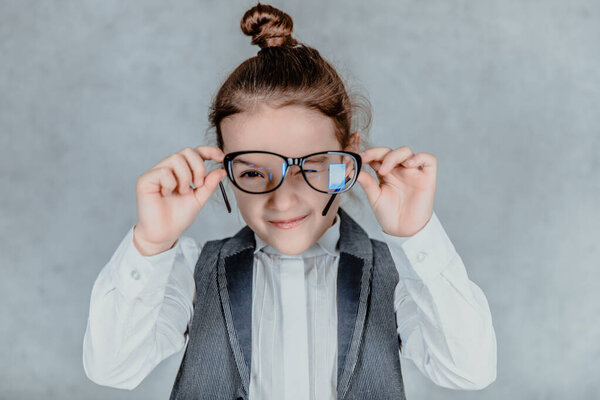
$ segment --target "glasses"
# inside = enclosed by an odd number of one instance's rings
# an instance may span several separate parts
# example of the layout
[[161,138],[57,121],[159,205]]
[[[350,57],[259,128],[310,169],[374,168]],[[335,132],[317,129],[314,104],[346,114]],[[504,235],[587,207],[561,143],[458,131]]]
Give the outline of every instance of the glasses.
[[[262,194],[272,192],[281,186],[285,178],[292,174],[300,174],[311,188],[322,193],[333,194],[321,214],[325,216],[337,194],[347,191],[354,185],[361,168],[362,161],[359,154],[345,151],[324,151],[296,158],[265,151],[240,151],[225,155],[223,163],[229,179],[237,188],[244,192],[254,194]],[[220,188],[229,213],[232,212],[223,186],[220,182]],[[292,165],[297,165],[300,171],[290,172]]]

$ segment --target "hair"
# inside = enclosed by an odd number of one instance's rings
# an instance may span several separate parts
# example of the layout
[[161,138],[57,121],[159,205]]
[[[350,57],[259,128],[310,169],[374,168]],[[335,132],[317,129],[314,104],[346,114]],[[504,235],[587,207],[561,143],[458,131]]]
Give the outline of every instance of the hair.
[[[223,138],[220,123],[226,117],[252,109],[261,103],[265,103],[275,108],[291,105],[301,105],[320,112],[334,120],[336,137],[343,149],[347,146],[351,135],[356,129],[361,131],[361,135],[366,134],[371,122],[371,109],[369,101],[363,96],[355,95],[356,99],[352,101],[342,80],[332,65],[322,57],[317,50],[301,43],[292,37],[293,21],[288,14],[272,6],[259,3],[244,13],[240,23],[241,29],[244,34],[252,37],[251,43],[260,47],[257,55],[242,62],[224,81],[212,103],[209,114],[210,130],[215,129],[217,146],[223,150]],[[366,116],[364,125],[357,129],[361,116]]]

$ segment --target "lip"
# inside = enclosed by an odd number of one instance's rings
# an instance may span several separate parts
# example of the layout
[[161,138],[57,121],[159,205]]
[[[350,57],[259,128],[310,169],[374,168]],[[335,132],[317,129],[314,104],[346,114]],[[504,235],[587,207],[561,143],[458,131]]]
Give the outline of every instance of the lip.
[[304,221],[308,216],[308,214],[303,216],[295,218],[284,220],[275,220],[267,221],[274,226],[279,229],[286,230],[294,229],[295,228],[304,222]]

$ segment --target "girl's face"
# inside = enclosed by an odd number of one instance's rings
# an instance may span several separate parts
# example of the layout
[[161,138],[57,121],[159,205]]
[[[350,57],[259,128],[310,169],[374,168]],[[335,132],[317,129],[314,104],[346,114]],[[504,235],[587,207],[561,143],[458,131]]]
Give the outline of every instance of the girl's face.
[[[310,187],[299,172],[299,167],[295,165],[290,168],[281,186],[273,192],[261,194],[248,194],[234,187],[238,207],[247,225],[264,241],[281,252],[290,255],[300,254],[314,244],[334,222],[339,205],[340,194],[336,198],[325,218],[321,214],[331,195],[318,192]],[[292,105],[279,108],[273,108],[265,104],[260,104],[254,110],[236,114],[223,119],[221,126],[224,153],[249,150],[259,150],[268,151],[291,157],[301,157],[315,152],[331,150],[343,150],[335,135],[335,126],[333,120],[319,112],[299,105]]]

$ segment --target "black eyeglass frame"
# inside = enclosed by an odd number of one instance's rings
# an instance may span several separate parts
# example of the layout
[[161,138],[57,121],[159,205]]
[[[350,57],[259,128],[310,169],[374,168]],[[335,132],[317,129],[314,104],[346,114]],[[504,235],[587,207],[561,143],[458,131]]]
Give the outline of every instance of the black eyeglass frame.
[[[337,150],[327,151],[312,153],[302,157],[290,157],[268,151],[258,150],[248,150],[229,153],[225,155],[223,162],[228,177],[232,184],[245,193],[254,194],[262,194],[269,193],[279,188],[282,184],[291,166],[298,165],[305,181],[313,190],[323,193],[332,195],[322,213],[325,216],[337,194],[345,192],[351,189],[355,183],[362,166],[362,160],[360,155],[353,152]],[[244,189],[237,184],[233,176],[232,166],[232,162],[235,157],[249,153],[254,153],[269,154],[277,156],[283,159],[287,164],[285,172],[279,184],[270,190],[259,192],[253,192]],[[306,159],[313,156],[323,154],[338,154],[352,157],[356,164],[356,174],[352,179],[349,186],[342,189],[337,189],[333,191],[325,191],[317,189],[310,183],[305,173],[303,165]],[[226,195],[225,189],[220,181],[220,189],[229,213],[231,213],[231,208]]]

